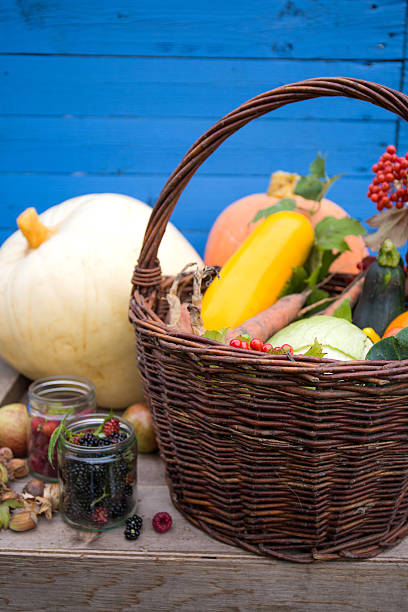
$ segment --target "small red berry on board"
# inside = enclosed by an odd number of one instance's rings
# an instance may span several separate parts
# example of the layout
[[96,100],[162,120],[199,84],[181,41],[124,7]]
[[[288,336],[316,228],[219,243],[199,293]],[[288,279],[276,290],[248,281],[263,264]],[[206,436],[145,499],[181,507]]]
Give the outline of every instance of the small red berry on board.
[[172,519],[169,513],[165,512],[159,512],[154,515],[152,521],[152,525],[156,532],[161,533],[165,533],[171,528],[172,524]]
[[241,340],[237,339],[232,339],[230,342],[230,346],[234,347],[235,348],[241,348]]
[[268,343],[264,343],[262,347],[262,352],[267,353],[274,349],[273,348],[272,344]]

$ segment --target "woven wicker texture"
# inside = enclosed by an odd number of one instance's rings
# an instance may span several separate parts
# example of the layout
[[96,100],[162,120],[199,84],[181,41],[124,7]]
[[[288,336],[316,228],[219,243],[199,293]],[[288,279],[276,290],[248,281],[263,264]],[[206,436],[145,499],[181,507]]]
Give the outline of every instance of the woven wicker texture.
[[167,182],[152,212],[134,277],[129,315],[135,329],[139,362],[158,437],[160,452],[164,461],[173,503],[191,522],[215,538],[258,554],[300,562],[371,557],[399,542],[408,532],[408,362],[340,362],[310,357],[287,358],[238,349],[171,329],[164,324],[165,306],[164,292],[170,283],[161,277],[157,251],[169,218],[179,196],[199,166],[230,135],[253,119],[289,103],[324,96],[342,96],[368,101],[408,119],[408,98],[401,93],[377,84],[354,79],[333,77],[299,82],[261,94],[221,119],[191,147]]

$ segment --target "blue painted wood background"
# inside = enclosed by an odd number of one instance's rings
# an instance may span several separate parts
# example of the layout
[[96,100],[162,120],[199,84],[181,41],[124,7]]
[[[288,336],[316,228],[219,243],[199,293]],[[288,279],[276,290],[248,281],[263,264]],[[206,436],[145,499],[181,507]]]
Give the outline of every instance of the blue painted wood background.
[[[379,82],[406,91],[408,0],[278,0],[226,1],[144,0],[0,0],[0,243],[16,228],[15,218],[26,206],[36,206],[39,211],[75,195],[92,192],[120,192],[153,204],[165,181],[189,146],[217,119],[251,97],[282,84],[317,76],[351,76]],[[203,254],[206,236],[217,214],[229,203],[245,194],[265,191],[271,171],[280,169],[305,173],[318,150],[327,154],[328,174],[344,173],[328,195],[362,221],[375,211],[365,194],[371,178],[370,168],[388,143],[395,143],[400,153],[408,151],[408,129],[396,116],[363,102],[327,98],[290,105],[250,124],[227,141],[202,167],[183,194],[171,219]]]

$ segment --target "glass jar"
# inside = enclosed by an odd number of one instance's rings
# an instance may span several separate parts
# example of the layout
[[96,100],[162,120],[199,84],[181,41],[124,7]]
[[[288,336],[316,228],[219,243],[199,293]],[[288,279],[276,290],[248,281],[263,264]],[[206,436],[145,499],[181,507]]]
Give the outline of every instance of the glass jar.
[[55,483],[58,479],[57,466],[57,452],[55,448],[52,466],[48,460],[48,445],[52,434],[66,414],[83,415],[93,413],[96,407],[94,386],[91,382],[83,378],[68,376],[54,376],[36,380],[28,388],[28,407],[30,415],[29,447],[28,460],[31,473],[40,479]]
[[[58,466],[60,493],[60,510],[65,521],[73,527],[90,531],[102,531],[116,527],[124,523],[127,517],[135,512],[136,504],[137,458],[137,443],[134,427],[122,417],[114,416],[119,422],[121,433],[127,436],[117,443],[101,446],[83,446],[69,439],[67,434],[63,433],[59,439],[58,448]],[[93,432],[99,428],[106,418],[105,414],[95,414],[90,416],[74,417],[66,422],[71,438],[82,432]]]

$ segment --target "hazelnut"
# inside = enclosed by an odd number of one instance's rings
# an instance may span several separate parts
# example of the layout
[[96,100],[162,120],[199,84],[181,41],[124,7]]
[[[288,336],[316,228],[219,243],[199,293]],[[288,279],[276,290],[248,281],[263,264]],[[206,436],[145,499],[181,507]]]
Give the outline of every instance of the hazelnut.
[[25,476],[29,473],[28,462],[24,459],[13,458],[7,463],[7,468],[9,479],[12,480],[16,478],[21,478]]
[[15,531],[20,531],[18,532],[26,531],[32,529],[36,527],[38,521],[37,517],[35,513],[30,511],[23,511],[18,513],[14,513],[9,522],[9,528]]
[[40,496],[42,496],[44,492],[45,485],[41,480],[37,479],[32,479],[28,481],[23,490],[24,493],[27,493],[35,497]]
[[6,447],[2,447],[1,449],[0,447],[0,463],[6,464],[6,463],[14,457],[13,452],[10,448]]

